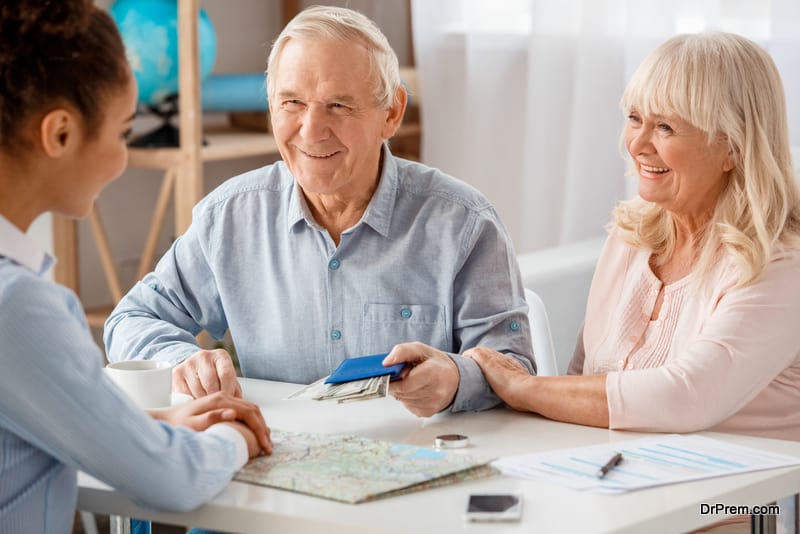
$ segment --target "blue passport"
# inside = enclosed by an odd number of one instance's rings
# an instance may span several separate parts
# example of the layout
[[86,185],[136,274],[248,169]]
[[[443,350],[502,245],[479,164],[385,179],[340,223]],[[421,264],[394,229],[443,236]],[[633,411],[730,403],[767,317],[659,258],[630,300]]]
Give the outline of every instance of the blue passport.
[[397,378],[405,366],[405,363],[384,367],[381,363],[388,353],[344,359],[325,381],[325,383],[340,383],[364,379],[379,376],[390,375],[391,379]]

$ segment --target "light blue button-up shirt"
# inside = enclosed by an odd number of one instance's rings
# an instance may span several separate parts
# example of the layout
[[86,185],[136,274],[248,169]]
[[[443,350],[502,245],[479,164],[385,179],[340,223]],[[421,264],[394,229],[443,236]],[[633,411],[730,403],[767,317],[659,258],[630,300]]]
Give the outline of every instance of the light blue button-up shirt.
[[221,490],[247,458],[245,441],[232,429],[200,433],[174,428],[156,421],[131,404],[102,371],[102,356],[91,336],[79,303],[74,293],[41,277],[53,260],[7,220],[0,215],[0,533],[65,534],[71,532],[77,496],[76,470],[80,469],[109,484],[141,504],[159,509],[182,510],[197,507]]
[[398,343],[419,341],[447,352],[459,368],[460,382],[452,410],[481,410],[498,404],[476,363],[459,353],[480,344],[515,357],[531,371],[534,367],[523,285],[511,242],[493,207],[477,190],[435,169],[394,157],[384,148],[384,162],[378,186],[360,222],[341,234],[339,246],[314,219],[297,184],[282,161],[233,178],[211,193],[194,208],[192,225],[174,244],[154,269],[123,298],[106,323],[105,340],[109,359],[152,358],[180,362],[198,350],[194,336],[204,329],[219,340],[229,328],[244,376],[306,384],[328,375],[344,358],[386,352]]

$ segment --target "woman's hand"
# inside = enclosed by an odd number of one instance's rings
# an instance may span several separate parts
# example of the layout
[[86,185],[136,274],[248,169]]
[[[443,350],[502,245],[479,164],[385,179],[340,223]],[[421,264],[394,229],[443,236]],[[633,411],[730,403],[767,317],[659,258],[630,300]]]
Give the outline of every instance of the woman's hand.
[[532,411],[527,402],[535,378],[515,359],[488,348],[479,346],[465,351],[463,355],[475,361],[480,367],[487,381],[493,390],[507,405],[516,410],[525,411]]
[[477,347],[464,352],[464,356],[471,358],[479,365],[488,382],[497,395],[515,410],[534,412],[554,420],[593,426],[609,428],[608,404],[605,387],[606,375],[540,377],[529,375],[515,359],[484,347]]
[[148,411],[153,418],[164,421],[174,426],[183,426],[197,431],[201,431],[216,423],[226,423],[241,422],[241,425],[231,425],[242,433],[248,443],[248,449],[252,449],[251,444],[252,438],[246,434],[240,426],[244,426],[244,430],[250,432],[261,449],[267,454],[272,453],[272,443],[270,437],[270,431],[258,406],[251,402],[227,393],[217,392],[169,409]]
[[[238,421],[234,421],[232,422],[228,422],[222,423],[230,426],[239,432],[244,438],[246,442],[248,450],[248,454],[250,458],[260,455],[262,449],[252,429],[246,425]],[[263,449],[266,454],[270,454],[271,450]]]

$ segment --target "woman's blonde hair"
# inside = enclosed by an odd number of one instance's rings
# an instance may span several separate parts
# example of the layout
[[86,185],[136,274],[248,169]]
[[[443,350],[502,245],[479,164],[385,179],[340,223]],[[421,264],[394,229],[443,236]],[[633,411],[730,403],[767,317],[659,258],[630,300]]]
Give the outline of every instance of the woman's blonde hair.
[[[654,50],[636,70],[619,103],[625,115],[634,109],[645,115],[677,116],[707,133],[709,143],[721,137],[727,141],[735,162],[735,168],[730,172],[727,187],[720,196],[713,214],[700,240],[694,271],[702,275],[709,273],[722,255],[731,258],[740,270],[739,287],[755,281],[778,248],[785,245],[797,246],[800,241],[800,195],[792,167],[783,87],[777,68],[768,54],[752,41],[734,34],[714,32],[673,37]],[[675,245],[675,229],[671,214],[659,206],[638,197],[619,204],[613,212],[612,228],[619,228],[623,238],[633,246],[649,248],[662,257],[670,257]]]
[[267,83],[268,95],[272,95],[274,68],[286,44],[292,39],[326,39],[345,42],[359,42],[364,44],[368,50],[371,64],[374,72],[373,89],[377,103],[381,106],[387,108],[393,105],[398,97],[397,90],[401,83],[398,58],[385,36],[374,22],[359,12],[346,8],[330,6],[311,6],[298,14],[289,22],[272,45],[267,64]]

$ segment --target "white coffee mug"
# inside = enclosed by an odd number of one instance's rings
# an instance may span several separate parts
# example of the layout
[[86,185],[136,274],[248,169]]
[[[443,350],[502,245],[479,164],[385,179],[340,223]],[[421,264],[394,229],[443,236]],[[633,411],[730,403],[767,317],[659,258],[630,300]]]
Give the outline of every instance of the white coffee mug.
[[110,363],[104,369],[117,386],[122,390],[140,407],[144,409],[152,409],[168,407],[171,403],[172,365],[168,362],[149,360],[128,360]]

